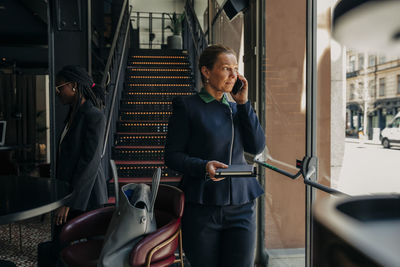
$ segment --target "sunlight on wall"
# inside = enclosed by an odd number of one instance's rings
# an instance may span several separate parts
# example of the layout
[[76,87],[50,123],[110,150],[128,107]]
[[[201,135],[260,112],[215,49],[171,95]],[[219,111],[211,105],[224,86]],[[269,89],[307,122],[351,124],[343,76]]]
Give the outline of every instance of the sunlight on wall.
[[301,97],[300,108],[300,112],[303,114],[305,114],[306,110],[306,82],[305,84],[306,78],[306,51],[304,51],[304,55],[303,70],[303,75],[302,88]]

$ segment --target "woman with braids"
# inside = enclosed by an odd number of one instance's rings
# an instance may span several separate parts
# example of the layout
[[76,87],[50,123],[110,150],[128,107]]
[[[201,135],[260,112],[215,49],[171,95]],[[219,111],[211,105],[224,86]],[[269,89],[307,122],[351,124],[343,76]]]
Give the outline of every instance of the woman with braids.
[[103,114],[99,109],[103,103],[101,97],[103,91],[95,85],[92,79],[84,68],[77,66],[66,66],[56,75],[56,85],[55,89],[58,96],[64,105],[68,104],[70,108],[68,115],[65,121],[65,126],[60,138],[58,149],[58,154],[56,178],[67,182],[71,185],[72,193],[71,197],[66,205],[59,208],[55,214],[55,224],[53,236],[53,240],[51,243],[52,259],[46,258],[52,263],[45,263],[38,259],[38,266],[55,266],[59,252],[62,246],[59,242],[58,237],[61,230],[64,224],[71,219],[89,210],[95,209],[101,206],[107,202],[107,193],[106,182],[101,163],[101,156],[103,145],[103,139],[105,128],[105,118]]

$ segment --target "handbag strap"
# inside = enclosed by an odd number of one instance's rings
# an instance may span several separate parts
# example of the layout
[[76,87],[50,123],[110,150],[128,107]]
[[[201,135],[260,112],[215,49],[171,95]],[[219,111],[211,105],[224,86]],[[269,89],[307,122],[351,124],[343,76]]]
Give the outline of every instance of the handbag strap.
[[152,193],[150,205],[150,215],[151,213],[153,217],[153,213],[155,201],[157,196],[158,188],[160,183],[161,173],[161,168],[157,168],[154,172],[153,174],[152,181]]
[[119,185],[117,169],[116,165],[114,160],[110,159],[110,163],[113,177],[114,181],[115,200],[115,204],[116,208],[117,209],[119,205]]

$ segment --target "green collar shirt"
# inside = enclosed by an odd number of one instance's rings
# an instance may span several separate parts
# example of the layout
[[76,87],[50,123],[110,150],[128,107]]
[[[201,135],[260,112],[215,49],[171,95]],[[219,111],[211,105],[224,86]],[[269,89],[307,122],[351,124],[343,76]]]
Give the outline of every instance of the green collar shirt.
[[[202,88],[199,94],[200,98],[206,103],[209,103],[215,100],[217,101],[214,97],[207,92],[204,88]],[[224,93],[221,102],[229,107],[231,107],[230,106],[228,102],[227,98],[225,94]]]

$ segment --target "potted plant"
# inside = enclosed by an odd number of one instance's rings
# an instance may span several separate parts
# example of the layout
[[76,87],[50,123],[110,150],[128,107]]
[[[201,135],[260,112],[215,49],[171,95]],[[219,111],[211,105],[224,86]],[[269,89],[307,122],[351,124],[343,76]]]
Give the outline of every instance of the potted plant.
[[167,13],[171,21],[171,25],[166,26],[166,29],[170,29],[172,31],[173,35],[167,37],[167,47],[170,49],[182,49],[182,39],[181,35],[182,27],[182,22],[184,18],[184,12],[180,15],[178,15],[174,12],[171,17],[171,15]]

